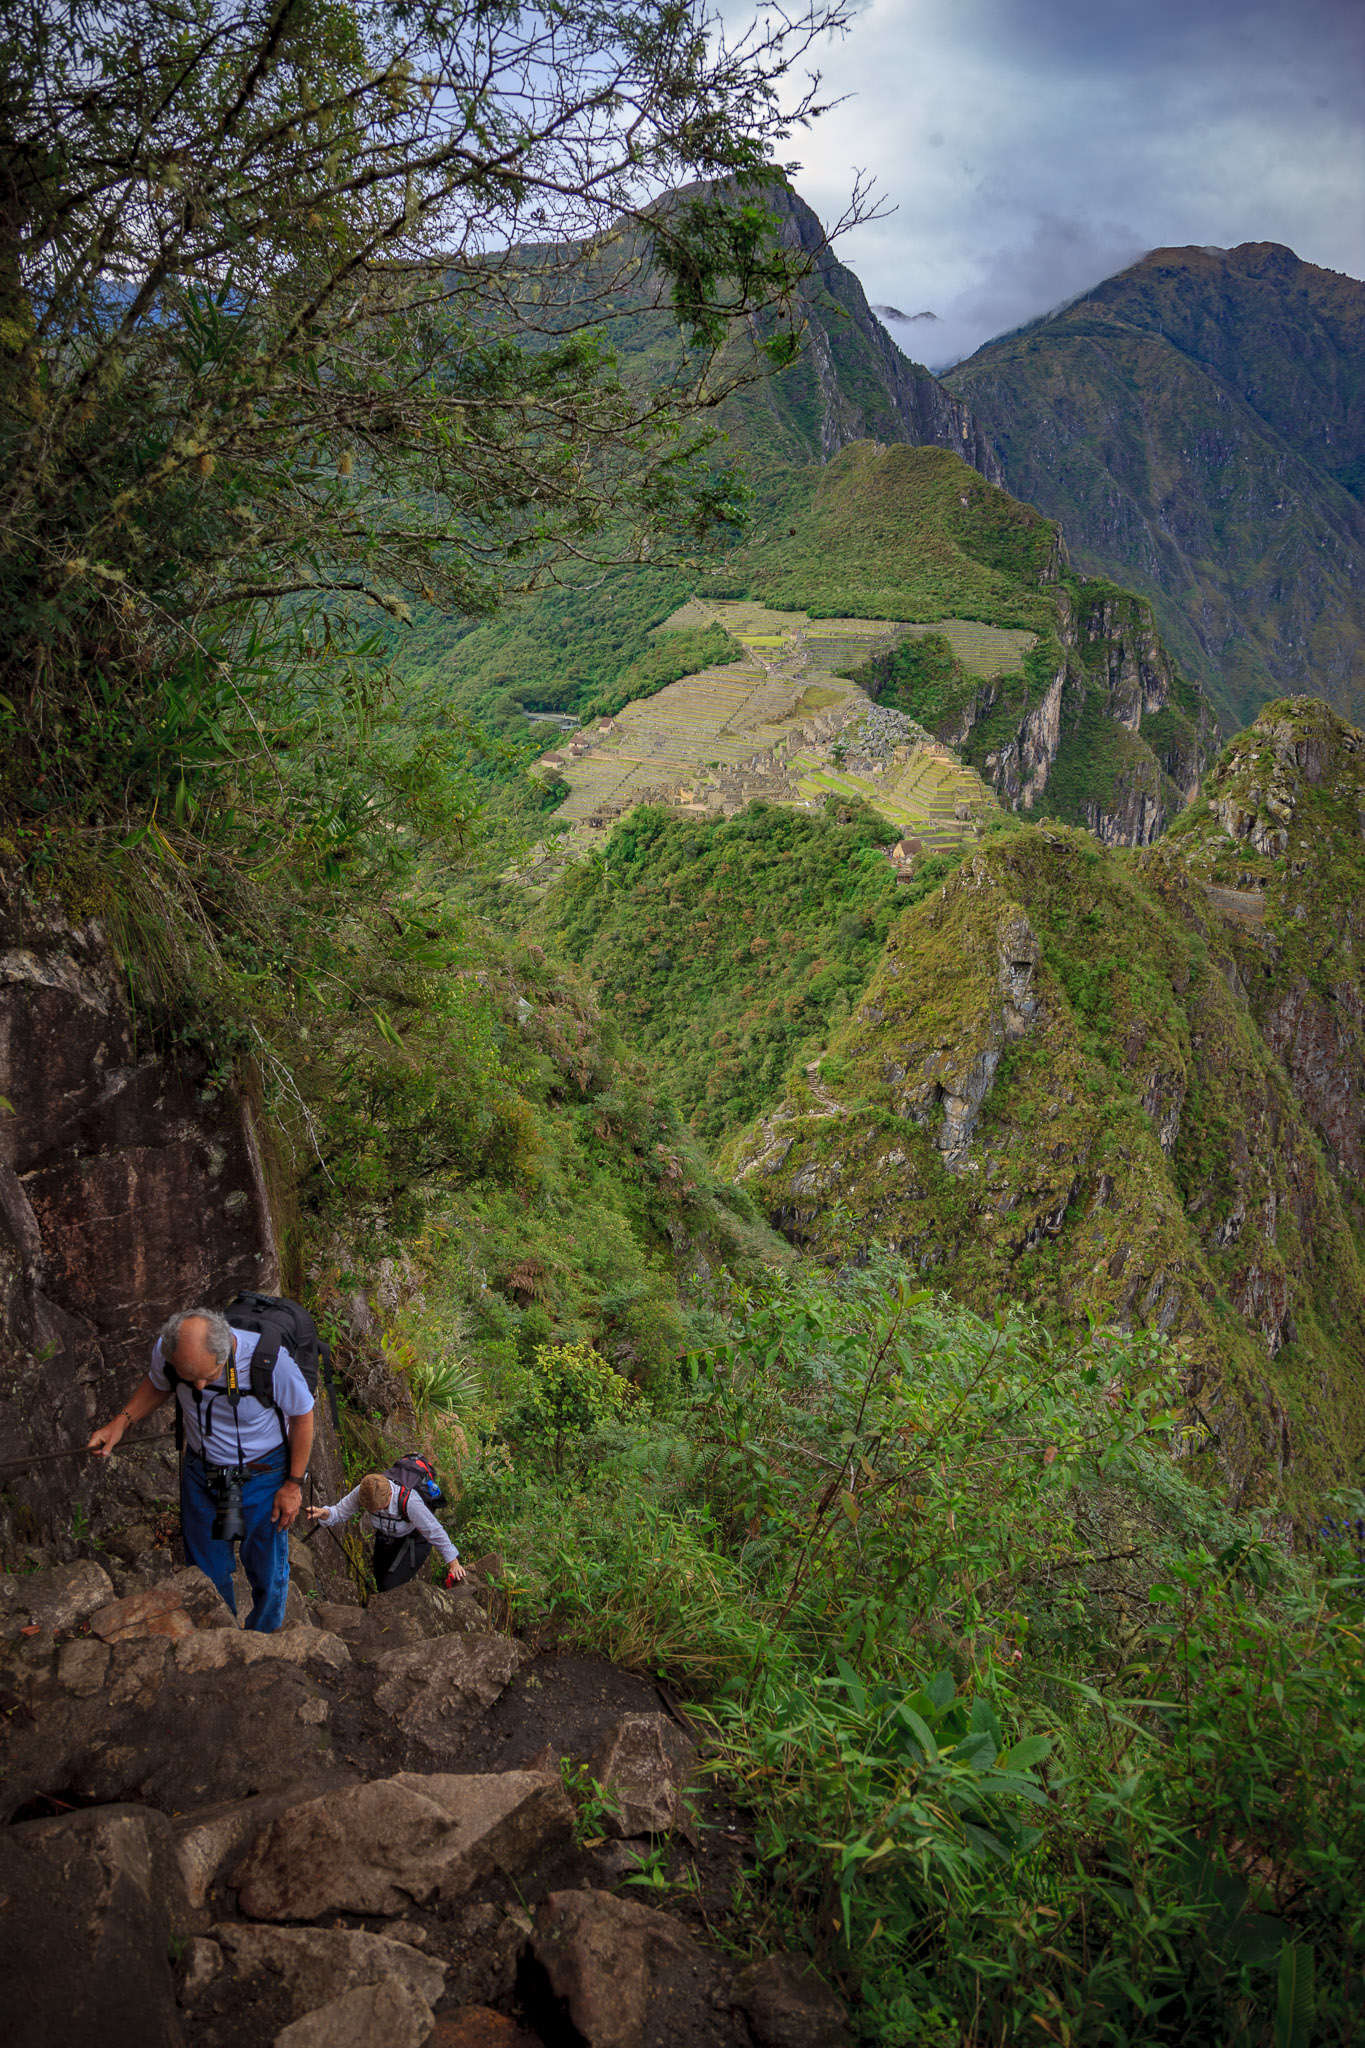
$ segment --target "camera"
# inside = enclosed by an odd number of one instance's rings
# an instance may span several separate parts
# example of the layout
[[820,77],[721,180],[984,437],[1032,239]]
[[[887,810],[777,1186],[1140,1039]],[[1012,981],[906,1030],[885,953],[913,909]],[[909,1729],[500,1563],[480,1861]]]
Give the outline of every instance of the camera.
[[212,1526],[213,1539],[232,1543],[239,1542],[247,1534],[243,1505],[243,1471],[239,1468],[212,1468],[208,1475],[209,1490],[215,1503],[216,1511]]

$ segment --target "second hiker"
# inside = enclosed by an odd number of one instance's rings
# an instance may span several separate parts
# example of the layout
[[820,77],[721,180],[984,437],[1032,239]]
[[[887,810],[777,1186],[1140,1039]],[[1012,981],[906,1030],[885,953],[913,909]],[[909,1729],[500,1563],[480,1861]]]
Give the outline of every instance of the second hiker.
[[[448,1587],[467,1576],[454,1543],[413,1485],[403,1484],[389,1473],[370,1473],[344,1498],[334,1506],[308,1508],[309,1520],[337,1529],[360,1512],[374,1533],[373,1565],[378,1592],[394,1590],[416,1577],[434,1548],[447,1567],[444,1584]],[[425,1483],[439,1493],[432,1475]],[[431,1468],[421,1461],[422,1472],[429,1473]]]

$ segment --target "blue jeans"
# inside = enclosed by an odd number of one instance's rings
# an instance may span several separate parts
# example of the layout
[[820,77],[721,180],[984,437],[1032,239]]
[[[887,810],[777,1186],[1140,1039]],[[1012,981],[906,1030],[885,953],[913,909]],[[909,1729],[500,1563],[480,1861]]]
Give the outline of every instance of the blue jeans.
[[[243,1482],[242,1501],[246,1532],[240,1543],[240,1557],[255,1599],[245,1627],[260,1632],[273,1632],[282,1627],[289,1581],[288,1532],[270,1521],[274,1497],[288,1470],[287,1450],[282,1444],[259,1471],[247,1470]],[[181,1523],[187,1563],[205,1572],[235,1615],[233,1544],[212,1537],[212,1523],[218,1507],[208,1487],[205,1464],[199,1453],[187,1452],[181,1464]]]

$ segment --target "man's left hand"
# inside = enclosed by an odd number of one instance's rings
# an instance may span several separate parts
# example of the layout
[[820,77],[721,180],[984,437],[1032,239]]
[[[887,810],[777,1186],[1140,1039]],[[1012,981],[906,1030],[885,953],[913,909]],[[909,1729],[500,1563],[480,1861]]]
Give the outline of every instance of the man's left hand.
[[292,1527],[302,1508],[302,1486],[297,1480],[287,1479],[278,1490],[274,1498],[271,1517],[272,1524],[277,1524],[286,1531]]

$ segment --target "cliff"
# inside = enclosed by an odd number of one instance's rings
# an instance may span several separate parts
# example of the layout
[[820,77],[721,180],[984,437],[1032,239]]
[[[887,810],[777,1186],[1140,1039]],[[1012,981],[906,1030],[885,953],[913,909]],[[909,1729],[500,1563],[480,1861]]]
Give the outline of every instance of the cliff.
[[[70,919],[53,899],[38,900],[10,872],[0,878],[0,1448],[0,1461],[83,1445],[94,1419],[111,1414],[133,1385],[160,1321],[189,1302],[226,1300],[239,1287],[278,1288],[279,1261],[256,1130],[246,1098],[208,1079],[200,1063],[172,1064],[141,1044],[119,970],[97,921]],[[92,1478],[88,1464],[74,1457],[7,1478],[6,1535],[65,1534],[75,1503],[90,1507]],[[101,1499],[113,1513],[121,1460],[102,1476]]]

